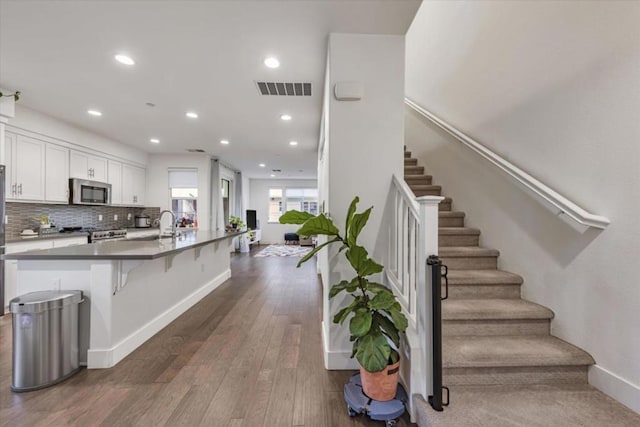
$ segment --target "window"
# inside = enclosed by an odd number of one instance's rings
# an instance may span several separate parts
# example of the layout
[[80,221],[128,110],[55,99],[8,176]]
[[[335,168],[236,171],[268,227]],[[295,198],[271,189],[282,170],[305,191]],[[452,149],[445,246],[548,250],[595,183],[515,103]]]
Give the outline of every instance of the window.
[[269,211],[268,222],[278,222],[279,218],[283,213],[283,203],[282,199],[283,193],[282,189],[269,189]]
[[171,209],[176,216],[177,220],[179,226],[195,226],[197,223],[197,200],[198,196],[197,177],[197,169],[177,169],[175,170],[169,170],[169,180],[171,203]]
[[230,189],[230,181],[223,178],[221,181],[221,190],[222,194],[223,212],[224,224],[228,224],[230,215],[229,210],[229,203],[230,199],[229,195]]
[[318,212],[318,190],[309,188],[289,188],[285,189],[277,188],[269,189],[269,222],[277,222],[282,214],[288,210],[295,210],[307,212],[317,216]]

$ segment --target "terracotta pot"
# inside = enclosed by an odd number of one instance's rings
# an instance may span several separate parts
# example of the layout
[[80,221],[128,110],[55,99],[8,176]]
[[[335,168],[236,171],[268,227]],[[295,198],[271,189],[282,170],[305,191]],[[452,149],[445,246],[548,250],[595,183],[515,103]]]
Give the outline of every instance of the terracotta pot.
[[399,369],[400,361],[392,365],[388,365],[383,371],[377,372],[368,372],[362,366],[360,369],[361,380],[364,393],[369,397],[377,401],[387,401],[391,400],[395,397],[398,385]]

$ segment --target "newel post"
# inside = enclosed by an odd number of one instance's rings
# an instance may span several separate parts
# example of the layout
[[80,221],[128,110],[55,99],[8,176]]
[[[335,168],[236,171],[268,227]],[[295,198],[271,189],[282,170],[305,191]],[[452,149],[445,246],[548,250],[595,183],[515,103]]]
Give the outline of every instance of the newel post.
[[429,256],[438,254],[438,237],[439,203],[445,198],[440,196],[423,196],[415,199],[419,205],[420,225],[420,231],[418,236],[417,279],[417,332],[420,339],[421,356],[419,360],[420,365],[419,369],[412,369],[412,384],[420,384],[417,389],[425,400],[432,394],[431,372],[432,360],[432,345],[431,286],[430,279],[427,275],[426,261]]

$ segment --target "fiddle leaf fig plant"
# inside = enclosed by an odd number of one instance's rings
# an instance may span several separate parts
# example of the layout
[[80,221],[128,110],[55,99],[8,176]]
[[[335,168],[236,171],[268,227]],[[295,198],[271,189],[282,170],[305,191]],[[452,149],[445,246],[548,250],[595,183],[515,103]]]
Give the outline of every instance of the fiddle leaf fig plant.
[[351,357],[355,357],[363,368],[370,372],[378,372],[384,370],[388,365],[396,363],[399,359],[400,334],[406,330],[408,323],[396,298],[390,289],[383,285],[369,280],[369,276],[382,272],[384,267],[368,256],[368,251],[362,246],[358,245],[357,239],[368,221],[372,207],[360,213],[356,213],[357,204],[360,199],[356,196],[349,206],[343,235],[331,219],[322,214],[315,216],[306,212],[288,211],[280,217],[280,224],[301,224],[296,234],[306,237],[313,235],[327,235],[329,240],[313,249],[299,261],[298,268],[325,247],[335,243],[341,244],[339,253],[343,254],[357,275],[350,280],[343,280],[330,288],[329,299],[333,298],[343,292],[348,293],[352,298],[347,306],[338,311],[333,318],[333,323],[342,324],[349,318],[350,341],[354,343]]

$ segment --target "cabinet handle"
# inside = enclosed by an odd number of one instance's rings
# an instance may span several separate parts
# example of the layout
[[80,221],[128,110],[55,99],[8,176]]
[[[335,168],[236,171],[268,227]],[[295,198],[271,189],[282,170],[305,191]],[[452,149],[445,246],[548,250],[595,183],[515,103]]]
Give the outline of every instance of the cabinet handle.
[[21,195],[22,195],[22,184],[19,184],[18,187],[18,194]]
[[12,195],[14,195],[15,196],[17,192],[17,184],[14,183],[12,186]]

